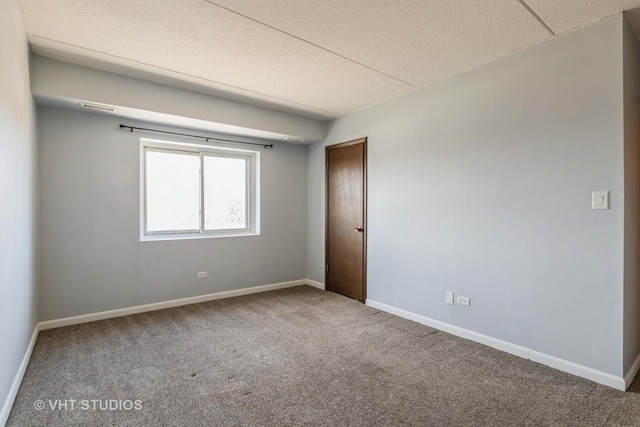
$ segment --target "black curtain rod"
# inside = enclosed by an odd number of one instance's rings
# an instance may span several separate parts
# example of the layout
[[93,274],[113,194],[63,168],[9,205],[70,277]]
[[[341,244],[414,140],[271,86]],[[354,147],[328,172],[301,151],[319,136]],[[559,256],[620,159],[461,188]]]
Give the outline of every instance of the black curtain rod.
[[122,129],[125,128],[130,129],[130,133],[134,130],[138,130],[152,132],[167,134],[189,137],[194,138],[203,139],[209,142],[209,140],[227,142],[241,144],[257,146],[262,146],[264,149],[269,148],[273,148],[273,144],[266,144],[252,143],[232,140],[217,138],[203,136],[197,135],[186,134],[174,132],[159,130],[137,127],[121,124],[118,126]]

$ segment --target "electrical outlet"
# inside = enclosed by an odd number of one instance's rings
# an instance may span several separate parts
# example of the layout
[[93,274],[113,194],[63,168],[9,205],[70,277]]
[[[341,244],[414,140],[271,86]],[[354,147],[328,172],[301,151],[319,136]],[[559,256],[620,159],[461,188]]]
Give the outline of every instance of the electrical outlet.
[[207,272],[205,271],[203,272],[199,272],[197,273],[197,277],[200,279],[208,277],[207,276]]
[[449,291],[446,291],[445,296],[446,294],[446,298],[445,300],[446,304],[453,305],[454,305],[454,293]]
[[468,306],[470,306],[470,298],[462,296],[457,296],[457,304]]

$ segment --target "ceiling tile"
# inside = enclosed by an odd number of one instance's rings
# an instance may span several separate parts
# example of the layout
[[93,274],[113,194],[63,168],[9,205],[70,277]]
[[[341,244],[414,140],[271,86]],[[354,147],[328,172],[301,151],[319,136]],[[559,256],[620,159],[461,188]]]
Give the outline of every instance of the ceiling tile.
[[187,85],[206,93],[221,92],[313,116],[336,117],[379,102],[494,60],[547,39],[553,35],[530,11],[529,6],[554,32],[562,32],[640,5],[639,0],[255,0],[20,0],[32,49],[62,60],[73,58],[101,68],[175,85]]
[[375,69],[416,86],[422,86],[506,55],[512,52],[538,43],[550,37],[550,33],[519,0],[272,0],[209,0],[230,9]]
[[635,8],[640,7],[640,0],[561,0],[526,0],[526,3],[557,33],[565,32],[578,27],[587,25],[623,11]]
[[201,0],[151,0],[141,1],[119,0],[107,2],[100,0],[21,0],[28,33],[39,38],[110,55],[114,57],[202,78],[277,98],[311,106],[341,115],[398,95],[413,88],[409,85],[232,12]]

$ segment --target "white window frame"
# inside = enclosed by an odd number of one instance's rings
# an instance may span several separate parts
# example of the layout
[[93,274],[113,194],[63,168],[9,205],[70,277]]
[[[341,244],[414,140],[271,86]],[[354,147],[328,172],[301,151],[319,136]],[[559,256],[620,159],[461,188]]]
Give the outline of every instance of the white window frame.
[[[260,235],[260,204],[259,183],[260,153],[257,151],[198,144],[141,138],[140,143],[140,241],[154,241],[230,237],[251,236]],[[147,231],[146,222],[147,211],[146,202],[146,151],[174,152],[198,156],[200,160],[200,180],[199,184],[200,202],[200,218],[198,230],[178,231]],[[205,156],[228,158],[240,158],[247,161],[246,198],[246,223],[244,228],[238,229],[216,230],[204,230],[204,180],[203,165]]]

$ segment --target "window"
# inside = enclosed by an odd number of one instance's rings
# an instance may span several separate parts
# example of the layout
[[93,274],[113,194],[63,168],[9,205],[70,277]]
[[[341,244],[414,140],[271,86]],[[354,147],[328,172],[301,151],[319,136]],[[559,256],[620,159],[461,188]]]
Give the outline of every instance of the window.
[[158,240],[247,235],[259,234],[258,209],[258,172],[259,152],[252,151],[141,139],[141,240]]

